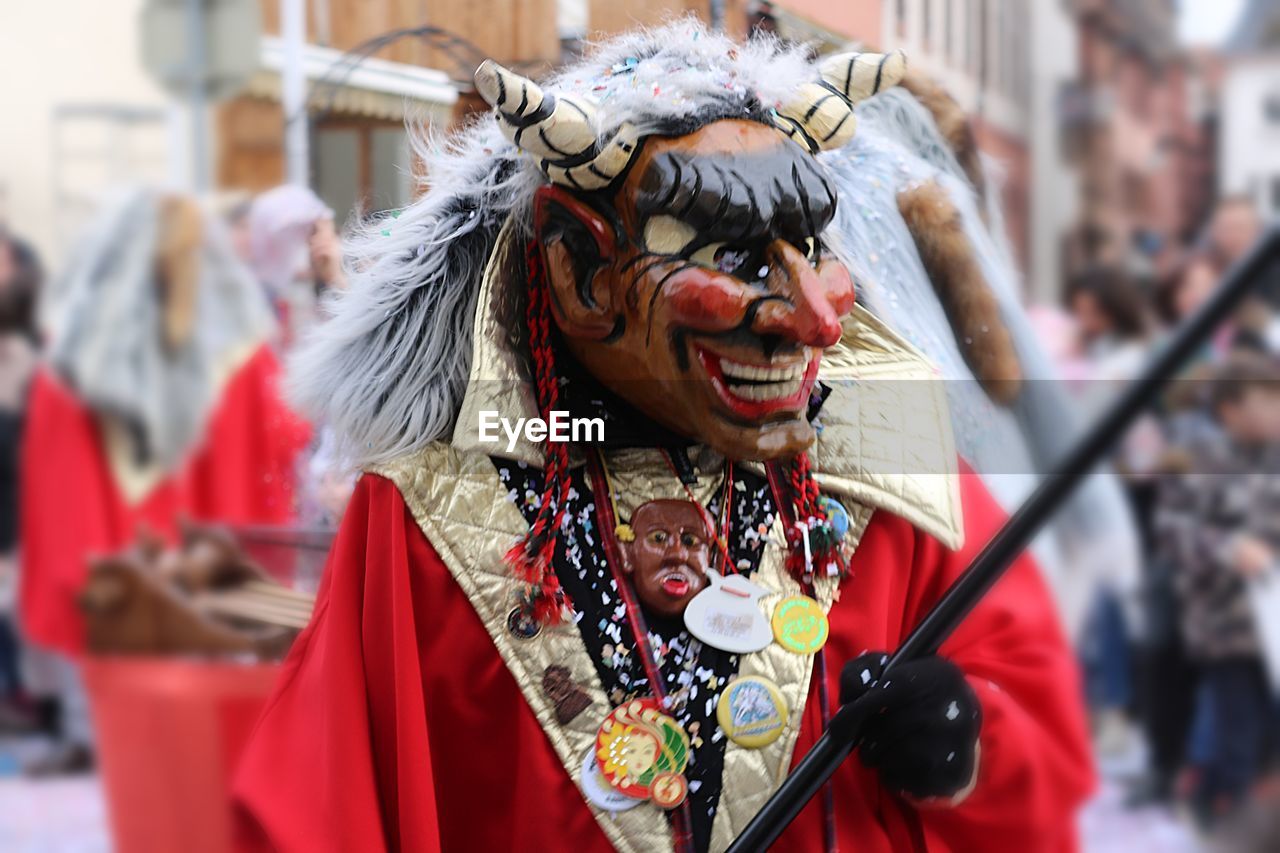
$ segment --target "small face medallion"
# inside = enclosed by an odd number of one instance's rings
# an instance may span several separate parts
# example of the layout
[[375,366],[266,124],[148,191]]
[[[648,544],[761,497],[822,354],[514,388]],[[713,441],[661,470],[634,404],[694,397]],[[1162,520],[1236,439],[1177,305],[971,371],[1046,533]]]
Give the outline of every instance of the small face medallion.
[[624,570],[630,577],[638,598],[648,612],[663,617],[679,617],[690,602],[705,586],[709,559],[709,535],[701,507],[689,501],[675,500],[654,500],[641,505],[632,516],[630,527],[633,532],[633,541],[620,543],[624,558]]

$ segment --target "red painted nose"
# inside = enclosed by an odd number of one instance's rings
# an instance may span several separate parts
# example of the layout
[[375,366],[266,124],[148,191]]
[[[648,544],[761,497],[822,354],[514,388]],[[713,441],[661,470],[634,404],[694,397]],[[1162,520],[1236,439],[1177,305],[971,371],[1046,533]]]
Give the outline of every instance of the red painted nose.
[[772,291],[784,298],[767,300],[756,314],[752,327],[756,333],[777,335],[804,345],[825,348],[838,342],[841,335],[840,318],[853,308],[855,291],[848,273],[840,263],[828,263],[821,270],[815,269],[808,258],[789,242],[778,240],[768,249],[768,258],[771,268],[767,281]]

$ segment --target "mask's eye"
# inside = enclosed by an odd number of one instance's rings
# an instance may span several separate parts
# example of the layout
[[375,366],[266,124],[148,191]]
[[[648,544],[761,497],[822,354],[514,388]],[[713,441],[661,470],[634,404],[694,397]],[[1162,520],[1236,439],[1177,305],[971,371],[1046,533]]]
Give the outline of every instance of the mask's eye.
[[696,238],[697,234],[693,227],[678,219],[665,215],[650,217],[645,225],[644,238],[646,249],[654,254],[679,255]]
[[668,541],[669,535],[666,530],[653,530],[647,537],[652,544],[663,545]]
[[733,246],[720,242],[706,245],[692,254],[690,260],[706,268],[750,282],[763,280],[768,276],[769,268],[763,257],[763,253],[751,247]]
[[808,237],[795,243],[796,248],[804,254],[811,264],[816,265],[821,255],[821,245],[815,237]]
[[696,535],[689,533],[683,533],[681,536],[681,544],[687,548],[694,548],[700,546],[700,540]]

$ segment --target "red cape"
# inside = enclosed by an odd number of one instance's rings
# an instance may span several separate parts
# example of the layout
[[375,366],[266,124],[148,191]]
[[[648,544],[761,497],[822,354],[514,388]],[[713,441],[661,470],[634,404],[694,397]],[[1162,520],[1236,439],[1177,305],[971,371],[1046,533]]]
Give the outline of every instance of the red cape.
[[[435,851],[532,849],[584,853],[611,848],[505,666],[477,613],[421,531],[392,482],[368,474],[357,488],[333,548],[312,623],[297,640],[239,771],[242,849],[293,851]],[[841,767],[835,778],[839,844],[845,851],[903,851],[923,838],[928,850],[1059,851],[1074,848],[1073,816],[1093,782],[1076,668],[1041,580],[1030,560],[1022,559],[986,598],[943,650],[968,673],[984,707],[978,787],[960,807],[917,811],[883,789],[855,758]],[[954,554],[888,512],[876,512],[853,559],[853,574],[831,612],[829,690],[838,696],[839,664],[868,650],[894,648],[1004,519],[977,477],[961,477],[967,546]],[[822,850],[822,809],[815,803],[800,816],[774,850]],[[816,693],[810,694],[795,755],[801,757],[820,734]]]
[[164,478],[140,501],[130,505],[121,493],[110,470],[94,415],[49,371],[40,371],[33,380],[23,444],[21,472],[21,612],[24,631],[36,643],[72,654],[83,651],[83,624],[75,599],[85,580],[89,556],[121,550],[135,540],[140,524],[172,540],[179,516],[235,524],[287,524],[292,520],[296,457],[309,439],[309,427],[284,405],[278,389],[280,367],[271,349],[264,345],[229,379],[210,418],[203,441],[190,461],[180,470]]

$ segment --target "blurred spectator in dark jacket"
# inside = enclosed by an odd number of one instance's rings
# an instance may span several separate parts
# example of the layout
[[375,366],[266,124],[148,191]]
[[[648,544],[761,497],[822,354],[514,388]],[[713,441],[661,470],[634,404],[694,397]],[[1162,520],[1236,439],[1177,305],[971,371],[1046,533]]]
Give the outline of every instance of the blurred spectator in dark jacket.
[[1280,552],[1280,368],[1267,358],[1238,354],[1214,372],[1207,388],[1211,412],[1222,430],[1218,439],[1201,441],[1191,448],[1191,472],[1185,476],[1183,512],[1166,516],[1161,534],[1177,552],[1178,587],[1181,595],[1183,635],[1190,655],[1199,664],[1207,713],[1212,725],[1197,800],[1205,818],[1216,819],[1237,810],[1262,767],[1272,715],[1272,704],[1248,590],[1249,581],[1275,569]]
[[[1084,270],[1069,282],[1066,301],[1079,332],[1081,346],[1080,375],[1088,381],[1080,384],[1077,401],[1085,419],[1095,418],[1121,387],[1135,376],[1145,360],[1147,349],[1147,307],[1133,278],[1117,266],[1101,266]],[[1098,748],[1104,754],[1125,754],[1131,745],[1129,712],[1133,702],[1132,664],[1133,638],[1138,622],[1134,598],[1125,586],[1112,581],[1101,585],[1091,603],[1081,647]],[[1115,462],[1123,475],[1132,468],[1127,459],[1142,450],[1144,435],[1159,434],[1152,420],[1129,433]],[[1145,484],[1129,476],[1125,482],[1127,496],[1140,524],[1145,506]]]

